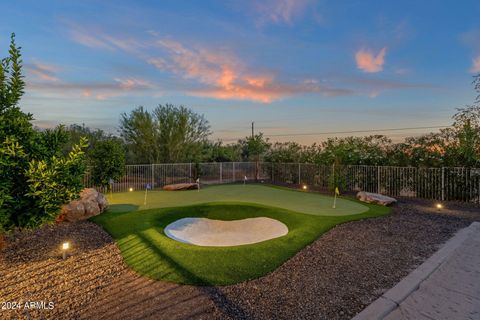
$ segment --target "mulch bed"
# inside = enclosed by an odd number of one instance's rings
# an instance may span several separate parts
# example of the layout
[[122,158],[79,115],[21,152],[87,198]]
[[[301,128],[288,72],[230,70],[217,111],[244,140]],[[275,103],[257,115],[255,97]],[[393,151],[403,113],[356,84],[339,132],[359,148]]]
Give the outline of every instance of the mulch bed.
[[[91,222],[67,223],[40,228],[36,231],[17,233],[7,237],[8,246],[0,254],[0,303],[7,301],[22,303],[22,310],[0,310],[0,319],[58,318],[67,319],[175,319],[349,319],[395,284],[434,252],[459,229],[468,226],[473,220],[480,220],[480,208],[462,204],[448,203],[445,209],[437,211],[431,201],[400,200],[391,216],[347,223],[332,229],[273,272],[259,279],[224,287],[203,287],[185,286],[147,279],[128,269],[112,239],[98,226]],[[50,310],[23,309],[23,303],[28,301],[55,302],[55,308]],[[62,261],[60,244],[68,239],[72,246],[71,256]]]

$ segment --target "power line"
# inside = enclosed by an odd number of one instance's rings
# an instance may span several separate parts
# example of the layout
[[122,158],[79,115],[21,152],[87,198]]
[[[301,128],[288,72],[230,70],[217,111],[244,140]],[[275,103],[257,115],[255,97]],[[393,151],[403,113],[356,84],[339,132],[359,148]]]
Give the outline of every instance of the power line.
[[319,132],[301,133],[279,134],[266,134],[264,135],[270,137],[281,136],[311,136],[316,135],[339,134],[362,133],[376,132],[397,131],[401,131],[421,129],[435,129],[448,128],[452,126],[426,126],[424,127],[413,127],[395,128],[375,129],[344,131]]

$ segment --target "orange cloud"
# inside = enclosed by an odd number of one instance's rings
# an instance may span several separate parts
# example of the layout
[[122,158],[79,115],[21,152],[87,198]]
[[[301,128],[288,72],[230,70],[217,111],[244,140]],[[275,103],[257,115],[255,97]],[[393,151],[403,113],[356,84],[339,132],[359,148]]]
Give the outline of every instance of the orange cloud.
[[470,72],[475,73],[480,73],[480,55],[472,60],[472,66],[470,70]]
[[317,93],[327,95],[351,95],[351,90],[335,89],[321,86],[313,82],[303,82],[299,84],[290,84],[281,82],[274,78],[271,74],[250,72],[238,58],[227,52],[212,51],[205,48],[189,48],[178,42],[169,39],[158,41],[158,45],[167,52],[167,58],[156,57],[146,60],[151,64],[163,71],[169,71],[187,79],[196,79],[206,87],[187,90],[188,94],[219,99],[230,99],[247,100],[268,103],[290,96],[306,93]]
[[[156,67],[160,70],[172,73],[184,79],[197,81],[197,84],[187,83],[176,86],[175,89],[191,95],[209,97],[219,99],[232,99],[247,100],[267,103],[298,94],[312,93],[330,96],[345,95],[352,95],[353,91],[348,89],[332,88],[322,85],[317,82],[306,81],[296,84],[286,83],[276,78],[268,72],[252,71],[236,56],[225,50],[213,50],[209,48],[200,46],[192,47],[170,39],[158,39],[158,35],[153,32],[148,33],[157,38],[153,41],[143,41],[119,38],[100,32],[88,32],[82,27],[74,25],[70,33],[72,39],[86,46],[102,49],[121,50]],[[115,79],[119,84],[114,94],[117,95],[118,90],[133,87],[137,90],[144,90],[150,87],[145,83],[140,83],[134,79],[119,81]],[[84,96],[96,97],[103,99],[109,96],[108,92],[96,95],[94,90],[87,88],[91,91],[84,91]],[[150,50],[141,50],[146,48]]]
[[379,72],[383,70],[383,66],[385,61],[386,47],[385,47],[380,50],[380,52],[375,56],[373,52],[367,49],[361,49],[355,53],[355,57],[357,65],[359,69],[369,73],[374,73]]

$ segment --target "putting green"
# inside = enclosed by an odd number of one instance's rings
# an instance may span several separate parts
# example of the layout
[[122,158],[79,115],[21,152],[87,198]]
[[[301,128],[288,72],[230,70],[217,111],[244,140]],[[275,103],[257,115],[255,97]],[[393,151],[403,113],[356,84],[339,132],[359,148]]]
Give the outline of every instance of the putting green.
[[[117,242],[126,263],[137,272],[153,279],[185,284],[204,285],[228,285],[260,277],[276,269],[305,246],[314,241],[322,234],[339,223],[389,214],[389,208],[372,205],[365,205],[367,212],[348,216],[323,216],[301,213],[275,207],[262,206],[257,204],[235,203],[222,202],[182,207],[160,208],[139,211],[121,212],[109,211],[91,219],[105,228]],[[164,228],[172,222],[189,217],[199,217],[218,220],[238,220],[255,217],[266,217],[280,221],[288,227],[288,233],[280,237],[252,244],[227,247],[207,247],[178,242],[165,235]],[[268,190],[285,197],[288,192],[295,194],[289,198],[302,199],[307,195],[292,191],[277,192],[267,187],[248,186],[245,190]],[[209,188],[219,193],[224,189],[240,191],[237,186],[222,186]],[[322,202],[330,199],[314,195]],[[191,193],[173,192],[171,194],[189,195]],[[138,200],[134,193],[129,196]],[[347,205],[350,201],[345,200],[342,204]],[[283,199],[277,199],[276,206]],[[314,200],[310,200],[312,205]]]
[[233,184],[221,185],[210,186],[203,188],[199,191],[195,190],[183,191],[149,191],[147,198],[147,205],[144,205],[145,195],[145,191],[137,191],[121,193],[116,193],[107,197],[111,205],[109,211],[114,212],[124,212],[149,209],[154,208],[162,208],[184,206],[199,204],[210,202],[237,202],[254,203],[274,207],[282,208],[293,211],[312,215],[327,216],[341,216],[365,213],[370,209],[366,206],[354,201],[341,198],[337,198],[336,208],[332,209],[333,201],[333,197],[326,196],[311,192],[297,191],[285,188],[273,186],[257,184],[249,184],[245,185]]

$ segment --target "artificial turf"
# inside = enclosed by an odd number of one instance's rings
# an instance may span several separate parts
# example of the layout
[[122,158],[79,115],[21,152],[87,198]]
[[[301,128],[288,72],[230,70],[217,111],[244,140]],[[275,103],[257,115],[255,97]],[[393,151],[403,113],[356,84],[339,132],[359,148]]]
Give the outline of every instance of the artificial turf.
[[194,205],[208,202],[227,201],[254,203],[269,206],[282,208],[298,212],[314,215],[336,216],[357,214],[369,211],[368,207],[358,202],[346,200],[341,198],[337,198],[336,209],[332,208],[333,201],[333,197],[331,197],[312,192],[296,191],[286,188],[268,185],[256,184],[228,184],[222,185],[209,186],[198,190],[178,191],[149,191],[147,195],[147,204],[144,206],[145,196],[145,191],[139,191],[119,193],[115,193],[108,198],[111,205],[110,211],[120,212],[156,208],[161,208]]
[[[355,201],[342,199],[342,205],[358,205],[367,209],[363,212],[351,215],[324,216],[300,212],[256,203],[234,202],[221,202],[198,204],[186,206],[179,200],[176,207],[119,212],[111,210],[92,219],[101,225],[116,239],[125,261],[134,271],[154,279],[169,281],[183,284],[204,285],[228,285],[259,277],[274,270],[308,244],[314,241],[322,234],[337,224],[354,220],[384,215],[390,213],[388,208],[372,205],[359,204]],[[176,220],[185,217],[203,217],[222,220],[233,220],[254,217],[268,217],[276,219],[286,224],[289,230],[288,235],[255,244],[227,247],[202,247],[175,241],[167,237],[163,232],[164,227]],[[223,187],[211,187],[218,193]],[[283,190],[295,194],[305,194],[293,191]],[[183,192],[171,192],[177,194],[186,194]],[[138,208],[133,204],[132,209]],[[315,193],[315,197],[322,197]]]

